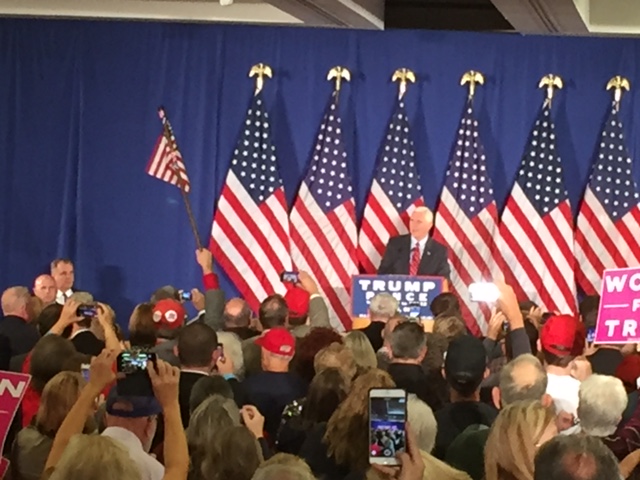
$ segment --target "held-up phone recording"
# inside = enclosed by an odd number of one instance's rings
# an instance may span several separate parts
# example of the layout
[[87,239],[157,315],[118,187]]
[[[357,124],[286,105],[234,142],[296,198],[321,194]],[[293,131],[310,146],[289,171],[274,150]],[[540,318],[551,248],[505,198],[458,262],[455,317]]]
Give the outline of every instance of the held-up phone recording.
[[96,304],[82,304],[78,306],[76,312],[76,316],[84,318],[93,318],[97,316],[97,308],[98,308]]
[[142,396],[153,396],[153,391],[150,378],[147,369],[147,365],[150,361],[155,365],[157,358],[155,353],[142,350],[128,350],[120,353],[117,358],[117,370],[118,376],[117,387],[119,395]]
[[591,327],[587,329],[587,338],[586,336],[587,343],[592,344],[595,340],[595,327]]
[[90,377],[90,364],[82,364],[81,367],[81,373],[85,381],[88,382]]
[[285,271],[281,273],[281,281],[284,283],[299,283],[299,272],[289,271]]
[[179,291],[180,299],[183,301],[192,301],[192,293],[189,291],[181,290]]
[[394,465],[399,465],[396,455],[406,450],[406,391],[402,389],[370,389],[369,394],[369,464]]
[[477,282],[469,285],[468,289],[469,291],[471,301],[475,302],[488,303],[495,303],[499,299],[500,295],[499,289],[494,283],[486,282]]

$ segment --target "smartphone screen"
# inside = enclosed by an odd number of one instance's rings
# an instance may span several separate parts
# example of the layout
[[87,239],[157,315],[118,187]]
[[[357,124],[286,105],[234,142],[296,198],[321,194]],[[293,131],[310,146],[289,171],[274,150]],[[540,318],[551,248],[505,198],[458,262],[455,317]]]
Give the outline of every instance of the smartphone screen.
[[146,396],[153,396],[153,390],[147,368],[148,362],[155,362],[157,357],[155,353],[138,350],[121,351],[117,359],[117,368],[118,376],[117,387],[119,395]]
[[587,343],[593,343],[595,339],[595,327],[589,327],[591,328],[587,329]]
[[406,447],[406,391],[402,389],[372,389],[369,393],[369,460],[370,464],[398,465],[397,454],[405,451]]
[[186,291],[182,290],[178,293],[180,293],[180,297],[182,301],[191,301],[192,299],[192,294],[190,291]]
[[81,367],[81,372],[84,379],[84,380],[88,382],[89,381],[90,371],[90,365],[88,364],[82,364]]
[[469,291],[471,301],[475,302],[488,303],[495,303],[498,299],[500,297],[500,293],[497,286],[493,283],[485,282],[477,282],[469,285],[468,289]]
[[299,281],[299,274],[298,272],[290,271],[285,271],[281,273],[281,281],[284,283],[298,283]]
[[79,317],[88,318],[92,318],[96,316],[97,314],[97,305],[83,304],[79,305],[76,311],[76,315]]

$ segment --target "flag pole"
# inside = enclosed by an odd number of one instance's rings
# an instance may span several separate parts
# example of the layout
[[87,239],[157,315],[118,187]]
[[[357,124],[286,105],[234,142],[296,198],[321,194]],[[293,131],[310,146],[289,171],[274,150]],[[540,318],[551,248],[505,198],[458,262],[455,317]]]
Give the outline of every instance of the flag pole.
[[[185,205],[188,218],[196,243],[198,250],[203,249],[202,245],[193,213],[189,197],[185,188],[185,182],[181,175],[175,170],[175,159],[170,166],[176,175],[178,183],[178,187],[181,193],[182,198]],[[170,144],[170,148],[174,152],[178,150],[176,139],[172,128],[167,116],[165,108],[161,106],[158,109],[158,114],[162,122],[165,135]]]

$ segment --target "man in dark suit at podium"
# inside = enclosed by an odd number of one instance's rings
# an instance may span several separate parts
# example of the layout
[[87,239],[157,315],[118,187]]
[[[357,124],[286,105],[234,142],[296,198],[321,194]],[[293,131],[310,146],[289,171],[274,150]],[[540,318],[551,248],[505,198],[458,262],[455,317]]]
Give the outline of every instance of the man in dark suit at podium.
[[440,276],[449,279],[450,273],[447,248],[430,237],[429,233],[433,225],[433,214],[428,207],[417,207],[410,216],[409,234],[401,235],[390,238],[378,270],[378,274],[394,274],[411,275]]

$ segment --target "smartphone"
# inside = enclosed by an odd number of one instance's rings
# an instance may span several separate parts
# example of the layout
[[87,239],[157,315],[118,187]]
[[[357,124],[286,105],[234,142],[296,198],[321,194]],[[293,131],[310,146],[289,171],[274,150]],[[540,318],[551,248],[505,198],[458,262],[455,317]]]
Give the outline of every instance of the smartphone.
[[587,329],[587,335],[586,337],[587,343],[591,344],[592,343],[595,341],[595,327],[591,327]]
[[502,325],[502,330],[505,334],[509,332],[510,328],[510,325],[508,321],[504,321]]
[[76,316],[86,318],[94,318],[97,314],[97,306],[94,304],[82,304],[78,306],[76,312]]
[[147,365],[150,361],[155,364],[157,357],[155,353],[142,350],[128,350],[120,353],[117,358],[117,370],[118,376],[117,387],[119,395],[129,396],[153,396],[153,390],[147,369]]
[[399,465],[396,455],[406,450],[406,420],[407,416],[406,407],[406,391],[402,389],[370,389],[369,394],[369,464],[394,465]]
[[475,302],[488,303],[495,303],[501,295],[498,288],[494,283],[486,282],[477,282],[469,285],[468,289],[469,291],[471,301]]
[[81,367],[81,373],[85,381],[89,382],[90,372],[90,365],[88,364],[82,364]]
[[416,303],[413,303],[409,305],[409,318],[413,320],[419,320],[421,317],[421,308],[420,304]]
[[282,272],[280,277],[282,282],[285,283],[298,283],[299,281],[299,272],[291,271],[285,271],[283,272]]
[[179,291],[180,299],[183,301],[191,301],[192,299],[192,293],[189,291],[181,290]]

